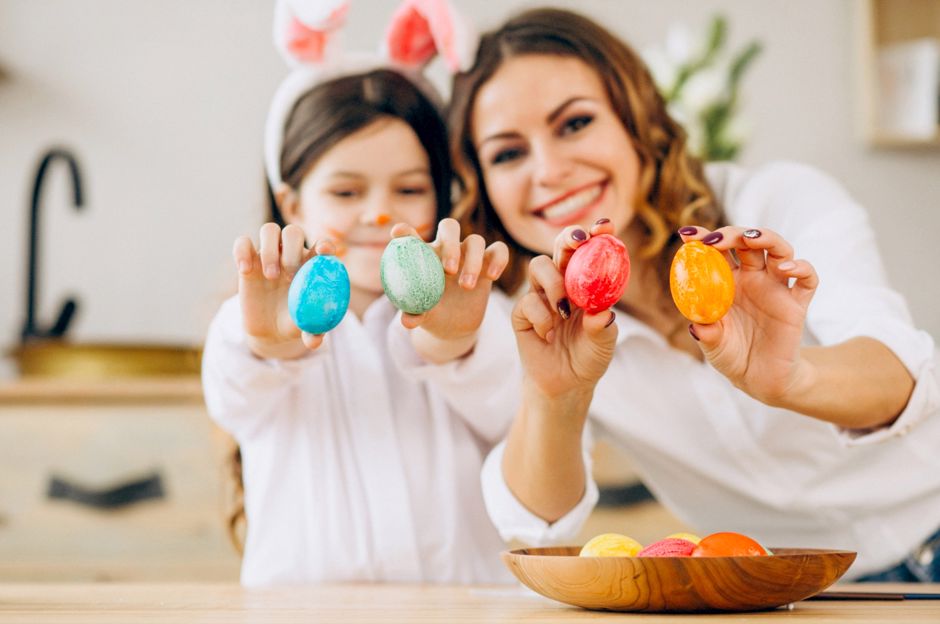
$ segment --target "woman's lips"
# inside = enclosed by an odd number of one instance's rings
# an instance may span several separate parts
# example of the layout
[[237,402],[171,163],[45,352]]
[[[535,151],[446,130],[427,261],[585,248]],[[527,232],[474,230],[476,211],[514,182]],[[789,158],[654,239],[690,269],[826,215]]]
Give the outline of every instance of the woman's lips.
[[586,187],[535,211],[535,215],[546,220],[549,224],[557,226],[566,226],[578,222],[594,208],[601,200],[607,187],[607,182],[603,181]]

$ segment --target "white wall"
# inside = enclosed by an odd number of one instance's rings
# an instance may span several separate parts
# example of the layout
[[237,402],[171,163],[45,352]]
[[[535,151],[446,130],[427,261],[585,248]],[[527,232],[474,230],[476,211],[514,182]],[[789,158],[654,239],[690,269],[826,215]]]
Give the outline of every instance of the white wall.
[[[37,159],[49,145],[70,146],[82,160],[86,195],[85,212],[71,211],[64,169],[55,169],[45,194],[40,313],[47,324],[68,292],[79,295],[83,308],[71,331],[80,340],[199,342],[216,304],[233,285],[229,263],[230,244],[237,235],[255,230],[262,216],[261,131],[268,98],[286,70],[270,43],[271,3],[263,0],[0,0],[0,64],[7,76],[0,85],[0,348],[16,342],[24,311],[27,205]],[[668,25],[678,20],[703,29],[714,11],[724,12],[730,20],[732,47],[756,36],[766,49],[744,81],[745,112],[756,130],[742,159],[745,164],[781,158],[805,161],[835,174],[870,210],[891,279],[910,302],[916,322],[940,338],[939,290],[932,241],[940,231],[940,151],[884,151],[869,149],[857,138],[854,31],[857,7],[851,0],[705,0],[694,3],[677,0],[597,0],[554,4],[580,8],[641,47],[660,41]],[[396,1],[352,2],[349,45],[373,47]],[[484,28],[529,2],[456,2]]]

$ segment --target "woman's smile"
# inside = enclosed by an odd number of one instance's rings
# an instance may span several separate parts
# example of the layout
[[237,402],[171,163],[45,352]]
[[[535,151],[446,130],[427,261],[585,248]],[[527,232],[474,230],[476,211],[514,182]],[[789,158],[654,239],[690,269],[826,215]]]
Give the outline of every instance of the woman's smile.
[[552,225],[561,227],[580,222],[595,208],[603,201],[609,180],[605,179],[567,192],[532,211],[535,216],[542,218]]

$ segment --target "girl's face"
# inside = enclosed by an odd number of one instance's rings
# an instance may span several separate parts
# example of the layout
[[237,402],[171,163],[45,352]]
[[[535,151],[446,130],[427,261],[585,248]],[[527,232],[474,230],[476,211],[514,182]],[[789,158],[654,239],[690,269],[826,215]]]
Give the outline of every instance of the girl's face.
[[614,113],[599,75],[586,63],[573,57],[534,54],[514,57],[504,62],[478,92],[471,115],[472,139],[477,152],[488,197],[507,231],[522,245],[537,252],[551,254],[555,237],[565,226],[577,224],[586,229],[602,216],[612,220],[616,232],[621,232],[633,219],[640,162],[631,140],[619,117]]
[[380,119],[344,138],[320,157],[302,180],[299,191],[300,207],[294,222],[302,227],[311,245],[316,239],[329,238],[337,244],[338,254],[347,269],[352,287],[375,293],[382,293],[379,271],[381,256],[390,238],[390,230],[396,222],[408,223],[426,238],[433,231],[436,212],[436,196],[430,172],[429,158],[417,136],[408,124],[398,118],[388,117]]

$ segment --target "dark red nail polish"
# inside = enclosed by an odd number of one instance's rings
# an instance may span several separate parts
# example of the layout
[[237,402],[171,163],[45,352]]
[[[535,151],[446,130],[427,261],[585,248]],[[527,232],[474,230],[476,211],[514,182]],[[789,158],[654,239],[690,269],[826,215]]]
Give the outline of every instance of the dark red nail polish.
[[571,311],[569,302],[566,298],[562,298],[557,302],[556,306],[559,313],[563,319],[567,320],[571,316]]
[[701,340],[700,339],[697,335],[695,331],[693,324],[689,324],[689,332],[692,337],[697,341]]
[[595,225],[602,225],[610,222],[610,218],[599,218],[595,223]]
[[722,240],[723,238],[723,234],[719,232],[713,232],[704,237],[701,241],[702,243],[708,245],[712,245]]
[[697,234],[697,228],[693,226],[684,226],[678,230],[678,234],[685,236],[691,236]]
[[610,317],[608,321],[605,325],[605,328],[609,327],[610,325],[614,323],[616,316],[614,312],[610,310]]
[[571,236],[575,241],[582,242],[587,240],[587,233],[580,229],[576,229],[572,231]]

